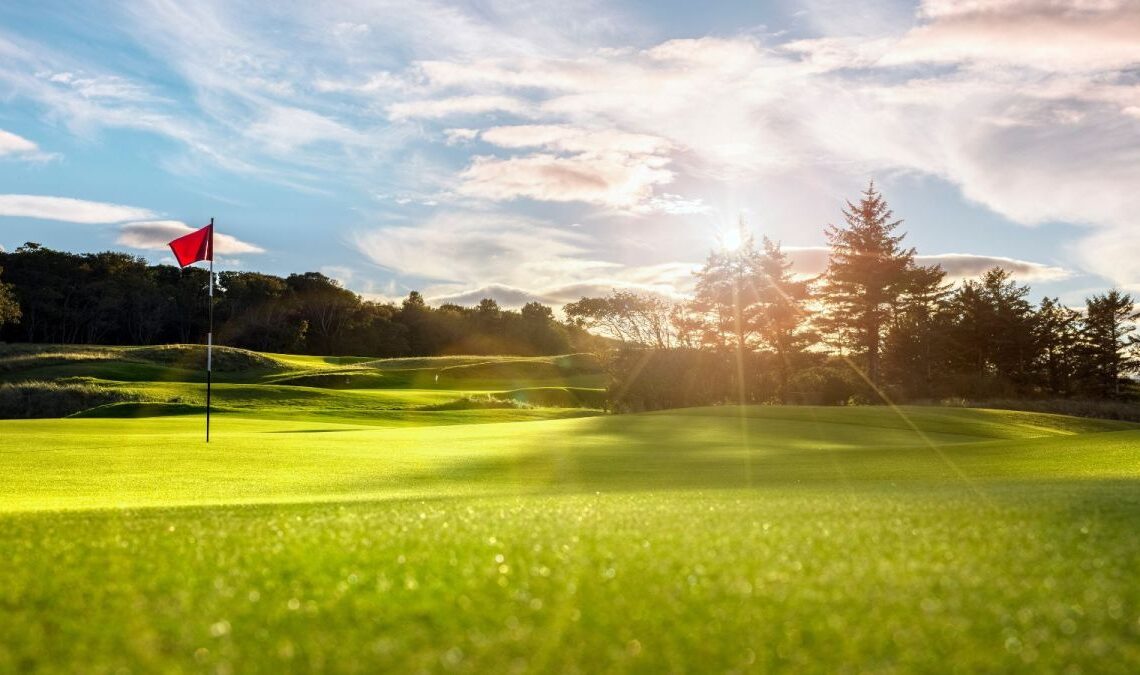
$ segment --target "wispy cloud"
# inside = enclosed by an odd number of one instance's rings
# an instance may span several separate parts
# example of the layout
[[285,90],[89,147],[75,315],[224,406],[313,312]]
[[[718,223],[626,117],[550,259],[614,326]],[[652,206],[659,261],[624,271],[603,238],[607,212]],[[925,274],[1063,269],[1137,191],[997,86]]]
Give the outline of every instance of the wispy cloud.
[[505,96],[479,95],[470,95],[392,103],[387,110],[390,118],[397,121],[417,118],[438,119],[462,115],[477,115],[486,113],[499,112],[521,115],[530,114],[531,106],[522,99]]
[[39,162],[49,161],[58,157],[58,155],[43,152],[36,143],[14,133],[0,129],[0,158],[10,158],[24,161]]
[[115,204],[62,197],[14,194],[0,195],[0,216],[21,217],[89,224],[112,223],[154,217],[154,213],[147,209]]
[[[1039,282],[1063,280],[1074,276],[1073,272],[1060,266],[1002,256],[956,253],[915,255],[916,264],[926,266],[938,265],[944,270],[950,280],[976,278],[994,267],[1000,267],[1010,272],[1021,282]],[[784,248],[794,266],[793,271],[798,274],[815,276],[823,273],[827,267],[830,250],[825,247],[793,247]]]
[[[177,220],[158,220],[127,223],[121,226],[116,242],[121,245],[142,250],[167,250],[170,241],[198,229]],[[252,254],[264,253],[265,249],[258,246],[241,240],[231,235],[215,231],[214,238],[215,251],[221,255]]]
[[1140,61],[1140,6],[1132,0],[973,0],[967,3],[948,0],[923,0],[921,14],[927,21],[907,34],[887,57],[889,61],[920,60],[955,62],[966,60],[1019,65],[1038,70],[1098,70],[1122,68]]
[[594,249],[598,243],[584,234],[567,231],[537,220],[459,211],[445,213],[409,226],[384,227],[358,233],[354,240],[359,251],[375,264],[408,277],[423,279],[425,295],[437,302],[463,302],[490,296],[508,307],[535,300],[558,306],[587,295],[605,294],[617,287],[676,297],[691,288],[694,264],[681,262],[632,266],[603,259]]
[[587,241],[580,235],[563,231],[541,222],[526,218],[479,213],[446,212],[414,225],[391,226],[359,232],[354,237],[355,246],[376,265],[400,274],[438,282],[466,282],[499,279],[543,283],[550,267],[560,267],[566,260],[573,260],[585,253]]

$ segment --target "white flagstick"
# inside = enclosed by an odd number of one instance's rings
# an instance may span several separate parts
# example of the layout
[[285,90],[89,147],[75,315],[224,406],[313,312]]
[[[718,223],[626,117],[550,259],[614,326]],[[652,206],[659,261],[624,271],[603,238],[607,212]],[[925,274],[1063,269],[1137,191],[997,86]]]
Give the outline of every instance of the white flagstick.
[[208,244],[209,250],[210,268],[209,273],[210,277],[209,284],[209,318],[207,364],[207,388],[206,411],[206,442],[209,443],[210,429],[211,396],[212,382],[212,351],[213,343],[212,334],[213,330],[214,280],[214,257],[213,242],[214,236],[213,227],[215,219],[211,218],[209,240]]

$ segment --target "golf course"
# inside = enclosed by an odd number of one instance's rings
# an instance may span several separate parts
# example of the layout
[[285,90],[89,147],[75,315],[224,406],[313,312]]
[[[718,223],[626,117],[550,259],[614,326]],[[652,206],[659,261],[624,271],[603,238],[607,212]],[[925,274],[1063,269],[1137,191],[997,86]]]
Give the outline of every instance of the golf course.
[[211,443],[204,442],[201,348],[15,347],[0,354],[5,396],[31,396],[37,382],[116,399],[60,418],[0,420],[0,672],[58,672],[551,672],[937,671],[1134,672],[1140,668],[1140,426],[1119,422],[997,410],[879,406],[847,407],[720,406],[621,416],[602,412],[604,376],[587,355],[541,358],[452,357],[381,360],[283,356],[222,349],[216,354]]

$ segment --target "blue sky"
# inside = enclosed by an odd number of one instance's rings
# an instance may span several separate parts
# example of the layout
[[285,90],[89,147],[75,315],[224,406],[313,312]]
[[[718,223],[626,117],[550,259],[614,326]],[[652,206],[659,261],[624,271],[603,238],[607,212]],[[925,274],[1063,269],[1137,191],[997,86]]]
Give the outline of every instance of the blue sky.
[[874,177],[909,233],[908,243],[958,277],[1001,263],[1043,293],[1078,305],[1085,294],[1115,285],[1140,291],[1140,8],[1126,0],[924,0],[920,2],[627,2],[488,0],[478,2],[139,2],[3,3],[0,12],[0,245],[10,249],[28,240],[71,251],[120,250],[167,262],[166,240],[216,217],[222,267],[274,272],[322,271],[369,297],[396,298],[416,288],[432,299],[473,302],[488,294],[511,306],[533,298],[556,304],[621,287],[683,295],[691,283],[691,270],[739,218],[792,250],[802,272],[819,271],[824,225],[841,219],[840,208]]

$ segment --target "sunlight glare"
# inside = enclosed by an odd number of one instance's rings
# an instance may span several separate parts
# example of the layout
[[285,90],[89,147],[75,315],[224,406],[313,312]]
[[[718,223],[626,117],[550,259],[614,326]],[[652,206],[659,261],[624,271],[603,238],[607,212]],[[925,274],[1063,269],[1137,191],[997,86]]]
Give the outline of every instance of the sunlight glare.
[[734,225],[726,228],[721,232],[719,238],[722,249],[729,252],[735,251],[739,249],[743,242],[742,230],[739,226]]

